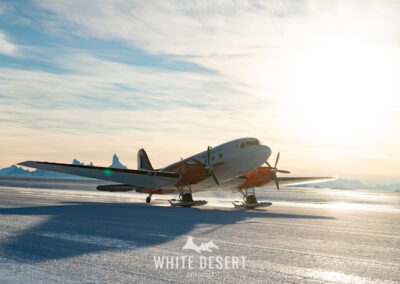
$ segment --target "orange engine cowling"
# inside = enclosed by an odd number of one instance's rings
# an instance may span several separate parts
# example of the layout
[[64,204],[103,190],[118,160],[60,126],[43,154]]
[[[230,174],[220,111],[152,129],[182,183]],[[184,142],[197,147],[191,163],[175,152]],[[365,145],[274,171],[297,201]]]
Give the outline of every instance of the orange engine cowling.
[[274,180],[267,174],[271,171],[271,168],[267,167],[260,167],[248,173],[243,176],[247,180],[238,188],[243,189],[251,187],[259,187],[269,183]]
[[173,171],[181,174],[181,178],[177,184],[175,185],[180,185],[195,184],[199,182],[208,177],[207,175],[204,175],[205,170],[205,166],[200,164],[194,164],[182,163],[177,169]]

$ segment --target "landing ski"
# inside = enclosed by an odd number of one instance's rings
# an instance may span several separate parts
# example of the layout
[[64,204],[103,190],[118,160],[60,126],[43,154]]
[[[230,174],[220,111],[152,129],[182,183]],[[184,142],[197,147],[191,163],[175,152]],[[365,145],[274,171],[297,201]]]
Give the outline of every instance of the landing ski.
[[252,209],[264,207],[268,207],[272,205],[272,203],[270,202],[266,202],[248,203],[241,202],[237,201],[232,202],[235,208],[250,209]]
[[178,200],[169,200],[169,202],[171,205],[171,207],[184,207],[201,206],[207,204],[207,201],[203,200],[199,200],[193,201],[185,202]]

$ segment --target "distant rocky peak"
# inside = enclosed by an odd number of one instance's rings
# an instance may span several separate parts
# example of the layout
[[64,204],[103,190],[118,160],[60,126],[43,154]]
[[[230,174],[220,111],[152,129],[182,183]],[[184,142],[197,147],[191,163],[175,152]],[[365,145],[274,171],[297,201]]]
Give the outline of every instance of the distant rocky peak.
[[127,169],[127,167],[120,163],[118,156],[115,154],[113,155],[112,164],[108,167],[113,168]]
[[[72,164],[73,165],[86,165],[82,162],[81,162],[78,160],[74,158]],[[91,162],[87,165],[89,166],[93,166],[93,163]]]
[[74,158],[72,164],[75,165],[84,165],[84,163],[78,162],[80,161]]

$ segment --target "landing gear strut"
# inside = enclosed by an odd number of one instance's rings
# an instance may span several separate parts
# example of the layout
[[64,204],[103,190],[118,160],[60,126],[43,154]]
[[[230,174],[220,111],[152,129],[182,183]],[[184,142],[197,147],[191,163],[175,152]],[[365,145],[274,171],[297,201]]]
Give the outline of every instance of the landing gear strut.
[[242,203],[238,202],[232,202],[236,209],[237,208],[242,208],[253,209],[259,207],[267,207],[272,205],[272,203],[270,202],[258,202],[255,195],[255,189],[253,188],[250,188],[246,189],[241,189],[240,192],[242,193],[243,197],[243,201]]
[[255,195],[255,190],[254,188],[250,188],[248,189],[244,189],[240,190],[243,196],[243,203],[250,205],[252,204],[256,204],[258,203],[256,198]]
[[173,200],[169,201],[172,207],[180,206],[181,207],[185,207],[198,206],[203,205],[207,203],[208,202],[204,200],[200,200],[194,201],[192,196],[192,192],[191,185],[186,185],[188,186],[178,186],[179,194],[179,201]]
[[243,202],[245,202],[247,204],[255,204],[259,203],[257,201],[256,194],[254,188],[253,189],[245,190],[245,192],[244,193],[242,189],[241,193],[243,194]]
[[189,202],[193,201],[192,194],[190,193],[185,193],[181,196],[181,200],[184,202]]
[[178,187],[179,193],[179,199],[184,202],[186,202],[193,201],[192,194],[191,184],[187,186],[180,186]]

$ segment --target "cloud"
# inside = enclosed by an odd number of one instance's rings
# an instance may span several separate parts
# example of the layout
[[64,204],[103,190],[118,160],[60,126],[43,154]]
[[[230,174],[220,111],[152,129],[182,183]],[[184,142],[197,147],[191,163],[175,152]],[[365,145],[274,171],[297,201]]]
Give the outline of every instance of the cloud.
[[266,2],[248,1],[192,1],[186,4],[179,1],[107,1],[100,4],[96,1],[77,2],[42,0],[35,3],[49,13],[42,15],[48,24],[59,27],[60,31],[81,36],[113,40],[120,39],[149,52],[187,56],[232,55],[245,54],[263,47],[290,46],[294,43],[301,45],[307,44],[308,37],[316,32],[321,33],[354,32],[369,37],[381,35],[391,36],[399,31],[396,22],[399,18],[398,10],[399,4],[382,1],[364,1],[361,10],[359,1],[288,1],[270,1]]
[[1,119],[14,122],[14,126],[63,132],[67,129],[72,132],[103,133],[115,134],[121,131],[132,129],[139,131],[154,131],[183,133],[195,125],[198,132],[210,137],[209,129],[225,129],[220,133],[234,132],[257,123],[258,116],[251,114],[257,110],[270,108],[268,101],[257,99],[251,96],[244,97],[228,84],[223,76],[159,69],[152,67],[135,66],[104,60],[81,54],[54,59],[66,71],[59,74],[35,70],[19,70],[8,68],[0,68],[0,99],[3,103]]
[[[136,66],[97,58],[78,50],[61,56],[51,50],[43,49],[42,53],[57,66],[62,67],[63,72],[57,73],[40,70],[25,70],[10,68],[0,68],[0,132],[8,134],[0,139],[0,143],[10,149],[3,156],[3,160],[34,159],[58,160],[68,162],[76,154],[78,147],[83,159],[88,158],[99,164],[108,162],[110,153],[117,152],[126,157],[134,157],[136,149],[146,146],[154,156],[154,163],[161,166],[199,150],[203,150],[205,144],[215,145],[229,139],[237,138],[238,133],[247,136],[256,136],[261,138],[265,128],[261,111],[267,111],[271,106],[267,100],[261,100],[251,96],[241,96],[234,84],[227,82],[225,77],[207,73],[196,73],[142,66]],[[268,129],[275,128],[272,122]],[[177,144],[187,146],[170,147]],[[275,118],[271,117],[268,121],[273,122]],[[94,149],[89,143],[97,145]]]
[[0,15],[5,14],[8,9],[9,5],[8,3],[1,2],[0,5]]
[[42,13],[42,20],[50,29],[62,33],[81,37],[115,41],[122,41],[151,54],[159,54],[178,57],[188,62],[192,62],[226,76],[229,82],[236,82],[242,84],[242,91],[257,93],[262,96],[262,92],[276,93],[280,96],[284,96],[284,75],[286,64],[294,53],[301,49],[312,47],[320,44],[328,38],[338,36],[365,41],[391,41],[400,37],[399,20],[400,22],[399,4],[383,1],[364,1],[361,9],[359,1],[270,1],[266,2],[250,1],[191,1],[190,4],[179,1],[107,1],[99,5],[97,1],[78,2],[41,0],[34,3],[48,13]]
[[17,51],[17,46],[14,44],[8,41],[6,36],[1,30],[0,33],[0,54],[3,54],[11,56],[16,55]]
[[191,56],[200,57],[223,55],[242,55],[250,52],[254,53],[257,49],[279,44],[282,32],[289,32],[292,25],[298,23],[303,12],[299,5],[294,2],[283,4],[279,1],[273,1],[267,4],[244,1],[235,3],[228,1],[223,1],[216,3],[212,1],[194,1],[186,4],[179,1],[131,1],[105,2],[100,5],[95,1],[90,1],[71,3],[67,1],[37,1],[37,5],[52,13],[43,16],[45,23],[50,26],[66,33],[71,33],[85,38],[91,37],[109,40],[122,40],[151,53],[184,56],[189,60]]

